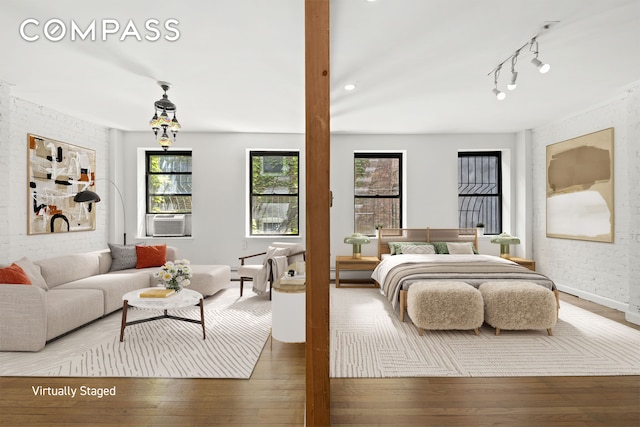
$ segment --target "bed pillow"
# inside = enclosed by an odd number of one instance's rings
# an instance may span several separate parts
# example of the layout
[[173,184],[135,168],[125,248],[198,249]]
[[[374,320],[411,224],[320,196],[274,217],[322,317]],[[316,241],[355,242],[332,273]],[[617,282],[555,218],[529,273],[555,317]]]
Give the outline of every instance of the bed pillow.
[[401,242],[390,242],[388,243],[390,250],[390,254],[393,255],[401,254],[401,246],[406,245],[412,245],[416,246],[423,245],[430,245],[430,243],[424,242],[405,242],[399,241]]
[[108,243],[111,255],[112,261],[109,271],[116,271],[136,268],[137,260],[137,253],[135,245],[124,245]]
[[49,289],[43,276],[42,277],[40,266],[36,265],[27,257],[24,257],[14,263],[21,267],[29,279],[31,284],[39,287],[45,290]]
[[435,247],[429,244],[423,245],[400,245],[400,254],[436,254]]
[[11,265],[0,269],[0,284],[10,284],[31,285],[29,278],[25,272],[20,266],[13,262]]
[[449,254],[474,254],[473,245],[471,242],[446,242],[447,249]]
[[149,246],[142,246],[137,245],[135,246],[137,258],[136,267],[137,268],[159,267],[165,264],[166,260],[166,244],[161,245]]

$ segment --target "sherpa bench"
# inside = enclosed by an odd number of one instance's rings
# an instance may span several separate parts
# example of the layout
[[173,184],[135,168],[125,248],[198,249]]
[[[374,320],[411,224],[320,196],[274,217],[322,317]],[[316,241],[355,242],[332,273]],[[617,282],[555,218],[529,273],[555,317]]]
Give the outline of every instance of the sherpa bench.
[[444,281],[415,282],[409,287],[407,295],[407,311],[413,323],[418,329],[419,335],[423,335],[423,330],[468,330],[473,329],[478,336],[478,329],[483,323],[483,303],[481,294],[476,288],[464,282]]
[[495,328],[495,334],[499,335],[501,329],[510,330],[545,329],[550,337],[553,329],[557,321],[557,305],[556,298],[552,291],[534,283],[523,281],[487,282],[480,285],[479,289],[484,302],[484,321]]

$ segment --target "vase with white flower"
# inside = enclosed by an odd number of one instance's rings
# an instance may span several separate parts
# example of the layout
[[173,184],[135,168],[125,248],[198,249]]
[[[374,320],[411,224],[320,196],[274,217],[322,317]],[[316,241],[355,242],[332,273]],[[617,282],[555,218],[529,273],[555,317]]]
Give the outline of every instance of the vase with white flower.
[[170,289],[179,292],[182,288],[190,286],[190,280],[192,277],[192,272],[188,260],[184,259],[182,260],[168,261],[160,268],[156,275],[164,285],[166,289]]

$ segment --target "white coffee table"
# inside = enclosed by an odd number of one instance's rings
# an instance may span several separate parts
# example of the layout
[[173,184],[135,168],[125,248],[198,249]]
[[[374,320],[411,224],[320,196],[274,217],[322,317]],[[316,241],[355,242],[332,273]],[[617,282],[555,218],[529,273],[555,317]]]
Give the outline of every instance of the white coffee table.
[[[166,318],[194,323],[198,323],[202,325],[203,339],[206,339],[203,298],[202,294],[196,291],[185,289],[166,298],[140,298],[140,293],[150,289],[158,289],[156,288],[145,288],[126,293],[123,297],[123,302],[122,319],[120,337],[120,342],[123,342],[125,327],[131,325],[155,320],[166,319]],[[152,310],[163,310],[163,315],[128,322],[126,321],[128,308],[130,306]],[[199,320],[169,315],[166,310],[178,309],[192,306],[199,305],[201,319]]]

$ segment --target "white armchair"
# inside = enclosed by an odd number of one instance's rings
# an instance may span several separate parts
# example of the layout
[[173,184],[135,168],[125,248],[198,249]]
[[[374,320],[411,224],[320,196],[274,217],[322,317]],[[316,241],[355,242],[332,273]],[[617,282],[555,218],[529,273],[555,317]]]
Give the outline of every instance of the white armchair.
[[[240,263],[238,270],[238,274],[240,277],[240,296],[243,295],[244,280],[250,280],[254,283],[254,292],[261,293],[263,288],[266,292],[266,284],[268,284],[269,297],[271,300],[271,287],[274,280],[278,278],[283,272],[276,261],[281,260],[285,261],[284,268],[297,261],[305,261],[306,255],[306,251],[303,245],[299,243],[273,242],[268,248],[266,252],[239,257]],[[264,256],[262,264],[245,264],[245,260],[255,257]]]

